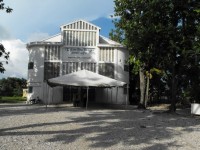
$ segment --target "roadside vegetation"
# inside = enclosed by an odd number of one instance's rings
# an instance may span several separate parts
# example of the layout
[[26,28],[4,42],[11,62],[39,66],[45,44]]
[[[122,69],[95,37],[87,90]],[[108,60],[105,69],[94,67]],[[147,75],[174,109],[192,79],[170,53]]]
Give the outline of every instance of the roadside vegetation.
[[10,78],[6,78],[0,79],[0,103],[17,103],[22,102],[26,100],[27,99],[22,97],[23,93],[23,89],[27,88],[26,87],[26,79],[15,78],[13,77],[14,78],[8,77]]
[[0,97],[0,103],[19,103],[27,101],[26,100],[26,98],[20,97],[14,97],[2,96],[4,97]]

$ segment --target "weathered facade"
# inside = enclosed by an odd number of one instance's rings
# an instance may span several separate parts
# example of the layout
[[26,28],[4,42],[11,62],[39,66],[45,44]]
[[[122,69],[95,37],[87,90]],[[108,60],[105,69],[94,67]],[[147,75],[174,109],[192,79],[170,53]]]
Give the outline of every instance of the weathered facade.
[[[71,100],[71,96],[72,95],[68,94],[76,90],[72,87],[58,86],[59,87],[51,88],[48,86],[46,81],[51,78],[57,77],[84,69],[95,72],[108,77],[128,83],[129,81],[129,77],[128,68],[126,62],[128,55],[128,51],[120,44],[107,38],[100,35],[100,28],[90,23],[83,20],[80,20],[61,26],[61,33],[44,40],[35,42],[31,42],[27,44],[27,48],[29,52],[28,77],[28,94],[27,101],[39,97],[43,102],[54,103],[61,103],[64,101]],[[94,89],[91,89],[90,93],[91,93],[93,101],[107,103],[116,103],[121,104],[125,103],[125,100],[127,92],[126,89],[121,88],[105,89],[98,88]],[[119,93],[116,96],[116,91]]]

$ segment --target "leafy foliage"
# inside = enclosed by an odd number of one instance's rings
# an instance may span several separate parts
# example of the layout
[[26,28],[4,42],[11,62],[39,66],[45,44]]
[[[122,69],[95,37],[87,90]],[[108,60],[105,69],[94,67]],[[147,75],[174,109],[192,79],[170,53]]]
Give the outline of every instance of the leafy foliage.
[[[191,89],[195,90],[195,93],[199,93],[193,88],[199,86],[199,59],[194,62],[195,57],[199,56],[199,37],[200,15],[199,11],[200,9],[200,0],[161,0],[163,1],[155,0],[115,0],[115,17],[120,18],[114,21],[116,29],[112,31],[117,39],[120,39],[121,33],[123,33],[122,40],[123,38],[124,43],[128,48],[130,52],[130,62],[135,66],[132,72],[137,73],[140,67],[141,71],[146,73],[146,79],[153,68],[160,70],[162,70],[160,81],[164,83],[169,97],[171,101],[171,110],[175,111],[175,105],[181,94],[186,90]],[[196,77],[192,77],[188,73],[189,69],[198,75]],[[188,56],[189,53],[193,55]],[[121,31],[119,34],[118,31]]]
[[13,9],[9,7],[5,7],[5,5],[3,1],[4,0],[0,0],[0,10],[6,10],[7,13],[11,13],[13,10]]
[[[4,61],[5,60],[1,61],[0,62],[0,72],[3,73],[4,73],[5,69],[3,66],[3,62],[8,63],[8,61],[7,61],[9,57],[9,52],[6,52],[4,47],[0,42],[0,57],[2,57],[6,60]],[[5,7],[4,5],[5,5],[3,2],[3,0],[0,0],[0,10],[6,10],[7,13],[11,13],[13,9],[9,7]]]
[[22,96],[22,91],[23,93],[22,89],[25,88],[26,88],[26,83],[27,85],[26,79],[14,78],[12,78],[10,77],[6,79],[4,78],[0,80],[0,95],[3,96]]

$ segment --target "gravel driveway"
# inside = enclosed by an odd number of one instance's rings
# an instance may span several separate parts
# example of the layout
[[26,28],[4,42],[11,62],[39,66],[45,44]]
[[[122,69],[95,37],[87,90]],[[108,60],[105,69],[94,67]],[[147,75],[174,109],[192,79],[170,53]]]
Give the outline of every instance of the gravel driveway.
[[74,108],[69,105],[63,105],[59,107],[48,107],[46,110],[45,106],[37,105],[15,104],[0,104],[0,150],[58,150],[86,150],[91,149],[134,150],[154,150],[161,149],[159,150],[175,149],[194,150],[200,148],[200,117],[196,116],[171,114],[161,113],[156,113],[155,111],[147,110],[138,110],[131,107],[125,110],[123,109],[111,109],[95,108],[87,110],[80,108]]

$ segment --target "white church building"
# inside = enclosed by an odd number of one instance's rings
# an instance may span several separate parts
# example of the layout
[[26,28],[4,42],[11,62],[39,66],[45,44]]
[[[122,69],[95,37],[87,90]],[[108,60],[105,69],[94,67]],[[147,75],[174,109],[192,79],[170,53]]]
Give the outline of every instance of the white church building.
[[[72,101],[72,94],[78,91],[77,87],[65,86],[59,86],[52,88],[47,84],[47,80],[53,78],[76,72],[83,69],[91,71],[99,74],[105,76],[112,78],[116,80],[126,82],[128,85],[129,81],[129,75],[127,61],[129,54],[125,47],[122,45],[105,37],[100,35],[100,27],[83,20],[79,20],[60,26],[60,33],[46,39],[34,42],[27,43],[27,48],[29,53],[28,74],[28,78],[27,82],[28,86],[27,102],[38,97],[43,103],[50,104],[56,104],[65,102]],[[89,88],[89,102],[95,102],[117,104],[127,104],[127,94],[128,96],[127,88],[119,87],[115,87],[111,88]],[[81,87],[81,90],[82,96],[86,90],[84,87]]]

